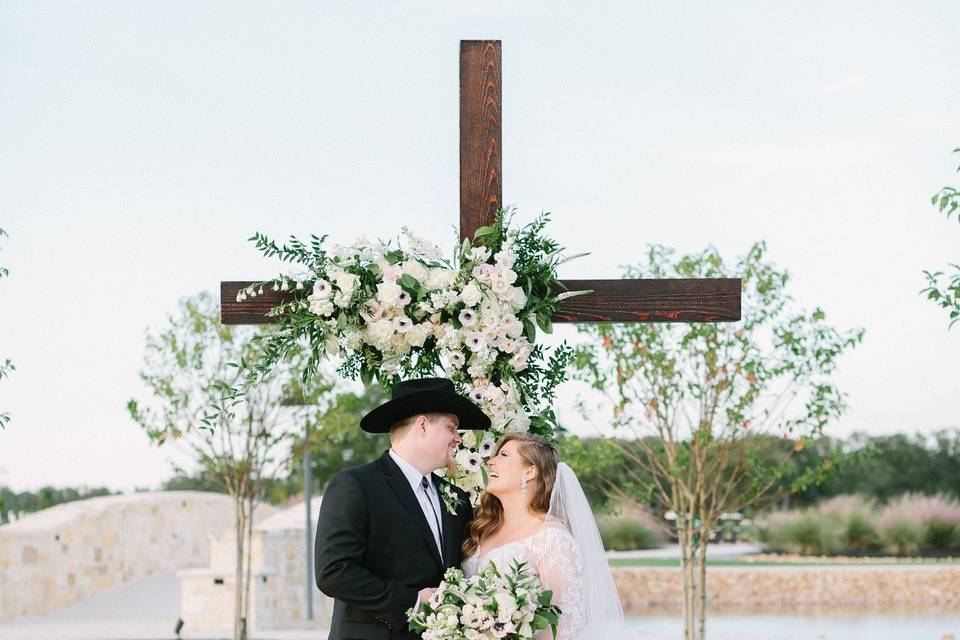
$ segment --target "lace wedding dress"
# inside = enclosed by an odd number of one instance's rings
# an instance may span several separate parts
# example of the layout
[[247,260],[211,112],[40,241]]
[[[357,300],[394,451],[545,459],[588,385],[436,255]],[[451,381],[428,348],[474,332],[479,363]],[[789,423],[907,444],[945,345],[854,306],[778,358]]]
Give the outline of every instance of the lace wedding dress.
[[[536,572],[544,589],[553,591],[553,603],[561,609],[557,640],[582,640],[585,621],[584,573],[581,555],[573,538],[562,523],[549,520],[537,533],[522,539],[508,543],[487,552],[480,558],[479,550],[463,562],[462,569],[467,577],[475,575],[481,567],[492,561],[500,571],[508,571],[513,561],[525,561],[527,571]],[[548,628],[536,633],[537,640],[552,640],[552,630]]]
[[[488,551],[480,558],[477,551],[462,564],[465,575],[471,576],[492,560],[499,570],[508,570],[512,560],[524,561],[529,571],[536,571],[544,588],[553,591],[553,603],[561,609],[557,640],[617,640],[625,636],[622,608],[600,535],[588,501],[572,469],[562,461],[558,467],[544,526],[535,534]],[[538,631],[537,640],[552,640],[552,630]]]

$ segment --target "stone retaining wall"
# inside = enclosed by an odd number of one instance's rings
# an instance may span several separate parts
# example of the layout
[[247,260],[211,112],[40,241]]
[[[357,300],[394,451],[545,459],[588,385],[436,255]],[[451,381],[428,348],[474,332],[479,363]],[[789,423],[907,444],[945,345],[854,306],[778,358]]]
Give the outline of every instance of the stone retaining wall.
[[[763,607],[810,605],[884,607],[909,605],[960,608],[960,565],[892,566],[832,566],[819,567],[724,567],[708,568],[707,587],[709,602],[713,605],[745,605]],[[676,607],[680,605],[682,590],[681,574],[679,568],[641,567],[616,567],[613,572],[625,611],[636,611],[654,607]]]
[[213,493],[185,491],[97,497],[56,506],[0,527],[0,620],[52,612],[100,590],[130,580],[208,563],[210,550],[210,532],[231,527],[234,519],[233,504],[228,496]]

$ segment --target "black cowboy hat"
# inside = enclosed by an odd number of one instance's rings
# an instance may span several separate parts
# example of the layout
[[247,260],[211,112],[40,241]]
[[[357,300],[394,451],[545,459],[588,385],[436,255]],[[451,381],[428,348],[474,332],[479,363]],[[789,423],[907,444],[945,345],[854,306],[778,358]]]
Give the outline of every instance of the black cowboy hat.
[[480,430],[490,428],[490,419],[477,405],[467,398],[456,393],[453,383],[445,378],[423,378],[401,381],[392,387],[390,400],[367,413],[360,421],[360,425],[363,430],[370,433],[387,433],[392,425],[405,418],[422,413],[451,413],[458,416],[460,429]]

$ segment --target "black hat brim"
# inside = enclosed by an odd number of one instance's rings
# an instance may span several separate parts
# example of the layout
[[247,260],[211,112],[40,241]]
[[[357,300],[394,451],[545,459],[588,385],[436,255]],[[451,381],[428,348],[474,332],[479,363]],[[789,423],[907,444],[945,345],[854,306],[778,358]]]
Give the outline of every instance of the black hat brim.
[[458,416],[460,430],[487,430],[490,426],[490,419],[478,406],[468,399],[458,394],[432,390],[426,390],[418,392],[410,393],[386,402],[368,413],[361,419],[360,425],[363,430],[370,433],[388,433],[391,426],[408,417],[423,413],[450,413]]

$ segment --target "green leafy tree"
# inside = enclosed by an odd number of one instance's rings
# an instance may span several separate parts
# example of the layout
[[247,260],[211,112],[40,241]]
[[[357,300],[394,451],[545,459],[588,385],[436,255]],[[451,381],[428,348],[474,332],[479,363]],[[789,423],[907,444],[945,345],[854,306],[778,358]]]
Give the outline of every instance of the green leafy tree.
[[[254,336],[270,330],[221,325],[219,308],[208,293],[182,300],[175,315],[169,317],[166,325],[160,332],[148,332],[141,378],[151,394],[151,402],[128,401],[129,414],[155,444],[176,446],[196,459],[211,479],[215,479],[233,499],[235,508],[236,558],[236,578],[234,639],[246,638],[251,574],[251,545],[254,509],[262,499],[266,482],[287,468],[291,447],[309,427],[310,412],[288,400],[293,395],[300,399],[300,404],[319,405],[332,388],[332,383],[318,370],[304,382],[300,378],[308,354],[293,346],[284,359],[241,398],[228,397],[246,361],[260,357]],[[226,406],[212,421],[209,417],[210,406]]]
[[[0,380],[9,376],[15,369],[11,359],[7,358],[0,361]],[[10,422],[10,415],[2,410],[0,410],[0,429],[3,429]],[[9,276],[9,269],[0,265],[0,279],[4,278]],[[9,237],[4,229],[0,227],[0,238],[5,237]]]
[[[827,324],[823,310],[793,311],[786,287],[790,276],[765,260],[766,244],[757,242],[731,269],[714,248],[675,258],[673,250],[660,246],[650,247],[644,263],[626,269],[625,278],[701,278],[742,277],[743,317],[738,323],[585,324],[577,329],[591,340],[578,348],[574,356],[579,376],[610,397],[613,423],[633,436],[632,448],[622,448],[633,478],[632,491],[619,491],[620,498],[640,503],[655,502],[671,521],[682,550],[684,636],[688,640],[705,637],[706,559],[710,535],[722,514],[747,509],[782,489],[789,453],[802,447],[844,412],[846,396],[830,381],[839,355],[862,342],[863,330],[840,332]],[[797,480],[798,485],[815,480],[825,471],[818,467]],[[772,434],[777,437],[757,438],[756,434]]]
[[[924,274],[927,281],[927,287],[920,292],[949,312],[949,329],[960,320],[960,264],[950,263],[951,274],[947,274],[943,271],[930,272],[925,270]],[[955,215],[960,223],[960,188],[945,186],[931,198],[932,204],[949,219]],[[952,152],[960,154],[960,147]],[[960,165],[956,171],[960,172]]]

